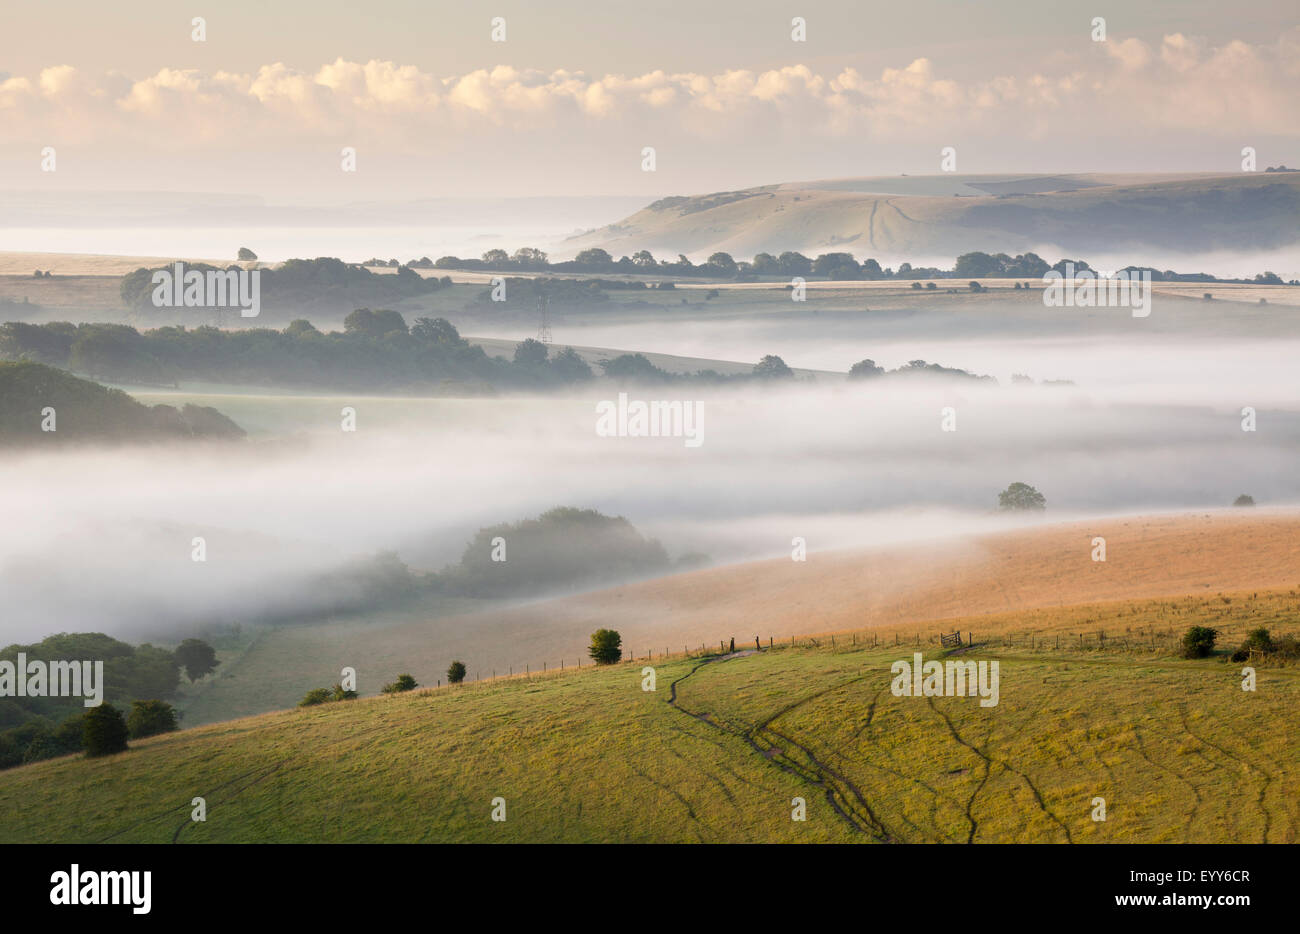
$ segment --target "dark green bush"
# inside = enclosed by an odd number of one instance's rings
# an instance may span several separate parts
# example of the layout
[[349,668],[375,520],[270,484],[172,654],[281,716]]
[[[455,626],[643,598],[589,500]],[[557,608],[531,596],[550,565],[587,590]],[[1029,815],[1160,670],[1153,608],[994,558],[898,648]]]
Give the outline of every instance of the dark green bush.
[[458,660],[454,660],[450,665],[447,671],[447,677],[450,684],[455,684],[463,681],[467,673],[466,666]]
[[127,740],[129,735],[127,723],[121,712],[111,705],[105,703],[88,709],[82,718],[83,726],[83,743],[87,757],[99,757],[113,754],[128,750]]
[[128,728],[131,738],[140,738],[177,730],[177,717],[174,708],[166,702],[155,699],[133,701],[132,708],[127,720]]
[[332,690],[324,688],[317,688],[309,691],[297,705],[301,707],[305,707],[317,705],[331,701],[333,698]]
[[1184,658],[1203,658],[1209,656],[1213,650],[1218,633],[1216,629],[1200,626],[1193,626],[1187,630],[1182,639],[1182,654]]
[[621,635],[616,631],[602,628],[592,633],[589,655],[597,665],[605,665],[617,663],[621,660]]
[[414,678],[409,674],[399,674],[395,682],[383,686],[382,693],[391,694],[405,692],[412,690],[418,686]]

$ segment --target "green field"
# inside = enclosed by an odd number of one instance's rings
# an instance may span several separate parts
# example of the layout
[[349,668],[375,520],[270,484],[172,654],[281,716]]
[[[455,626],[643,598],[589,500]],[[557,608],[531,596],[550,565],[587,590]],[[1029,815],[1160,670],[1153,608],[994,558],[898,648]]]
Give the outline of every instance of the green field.
[[[937,658],[933,625],[822,638],[747,654],[639,660],[601,669],[493,681],[274,713],[133,742],[130,752],[95,761],[69,756],[0,773],[0,841],[120,842],[755,841],[810,842],[1295,842],[1300,824],[1300,751],[1294,733],[1294,712],[1300,705],[1300,669],[1259,666],[1256,692],[1241,690],[1240,668],[1223,656],[1190,662],[1176,658],[1170,633],[1196,621],[1222,628],[1221,646],[1235,645],[1246,625],[1294,620],[1293,593],[1116,604],[965,620],[953,628],[977,630],[969,659],[997,659],[1001,666],[1000,704],[984,709],[971,697],[894,697],[889,665],[918,651]],[[194,796],[207,799],[207,822],[189,819]],[[656,668],[656,691],[641,690],[644,666]],[[807,821],[790,819],[796,796],[807,801]],[[1106,799],[1107,821],[1091,819],[1095,796]],[[506,821],[490,819],[496,797],[506,799]]]

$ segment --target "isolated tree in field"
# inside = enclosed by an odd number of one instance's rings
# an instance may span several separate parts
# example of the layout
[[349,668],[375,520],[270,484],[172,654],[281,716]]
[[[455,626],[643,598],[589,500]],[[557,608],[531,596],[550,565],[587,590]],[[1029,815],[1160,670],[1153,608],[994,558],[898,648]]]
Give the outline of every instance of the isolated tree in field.
[[466,667],[460,660],[454,660],[450,665],[447,671],[447,677],[450,684],[462,683],[467,673]]
[[605,665],[617,663],[621,660],[621,635],[616,631],[602,628],[592,633],[589,655],[597,665]]
[[1184,658],[1201,658],[1209,656],[1213,650],[1218,633],[1216,629],[1200,626],[1193,626],[1188,629],[1182,639],[1182,653]]
[[192,637],[183,641],[173,654],[177,664],[184,668],[189,681],[194,682],[212,672],[219,663],[216,659],[215,649],[204,641]]
[[109,755],[124,751],[128,748],[127,741],[129,733],[127,723],[121,712],[111,705],[104,703],[97,706],[89,708],[83,716],[83,744],[88,757],[97,757]]
[[388,694],[400,693],[412,690],[418,686],[414,678],[409,674],[400,674],[394,682],[383,686],[382,692]]
[[1235,499],[1233,505],[1239,507],[1254,506],[1255,502],[1250,495],[1242,494]]
[[1003,510],[1044,510],[1046,505],[1045,497],[1038,491],[1030,485],[1020,482],[1015,482],[999,494],[999,508]]
[[141,738],[166,732],[175,731],[177,727],[176,713],[170,704],[160,700],[135,700],[126,722],[131,738]]
[[246,247],[240,247],[237,254],[237,259],[240,261],[256,261],[258,258],[255,253]]

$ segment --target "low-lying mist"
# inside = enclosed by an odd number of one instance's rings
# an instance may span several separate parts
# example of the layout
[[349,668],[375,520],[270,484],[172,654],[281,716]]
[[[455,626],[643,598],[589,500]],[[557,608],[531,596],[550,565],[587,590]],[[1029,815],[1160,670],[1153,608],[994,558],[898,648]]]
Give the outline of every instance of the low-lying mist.
[[[1266,507],[1300,502],[1300,412],[1222,390],[1216,404],[1189,404],[1178,389],[1096,392],[1084,387],[994,386],[918,378],[898,381],[695,390],[678,386],[628,391],[629,400],[701,401],[701,446],[689,447],[678,437],[598,436],[595,405],[618,392],[602,383],[570,398],[416,399],[150,393],[147,401],[201,401],[232,415],[253,440],[231,445],[117,447],[5,454],[0,460],[0,581],[8,598],[0,642],[31,640],[61,629],[158,638],[209,623],[325,611],[360,599],[344,568],[379,551],[394,550],[416,572],[435,571],[458,560],[479,527],[532,517],[561,504],[627,517],[640,533],[661,541],[671,561],[698,552],[719,563],[788,554],[794,537],[806,538],[809,551],[979,533],[1019,523],[1123,512],[1224,507],[1244,492]],[[997,493],[1016,480],[1032,484],[1048,498],[1045,515],[997,514]],[[1240,408],[1257,404],[1257,431],[1243,431]],[[340,430],[342,406],[356,408],[356,431]],[[192,561],[195,536],[205,538],[206,561]],[[943,431],[946,408],[956,429]]]

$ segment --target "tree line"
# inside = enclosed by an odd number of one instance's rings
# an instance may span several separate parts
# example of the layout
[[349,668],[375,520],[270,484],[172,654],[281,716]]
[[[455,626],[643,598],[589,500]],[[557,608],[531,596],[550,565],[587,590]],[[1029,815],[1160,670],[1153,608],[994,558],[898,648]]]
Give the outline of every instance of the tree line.
[[[702,264],[694,264],[682,253],[675,260],[657,259],[646,249],[615,260],[607,250],[592,247],[579,252],[572,261],[551,262],[546,252],[533,248],[521,248],[511,255],[502,249],[489,249],[478,259],[444,256],[431,263],[427,256],[407,266],[465,270],[642,274],[731,279],[740,282],[771,278],[811,277],[832,280],[946,279],[975,278],[1040,278],[1051,269],[1064,274],[1070,264],[1078,272],[1092,269],[1085,260],[1061,259],[1052,265],[1032,251],[1017,255],[974,251],[957,256],[953,269],[919,266],[904,262],[896,268],[884,267],[873,257],[859,262],[851,252],[827,252],[811,258],[793,250],[775,254],[761,251],[750,260],[738,260],[725,251],[714,252]],[[1153,281],[1196,281],[1288,285],[1272,271],[1259,274],[1252,279],[1220,279],[1209,273],[1185,273],[1130,264],[1122,271],[1148,273]],[[395,259],[383,265],[398,265]]]

